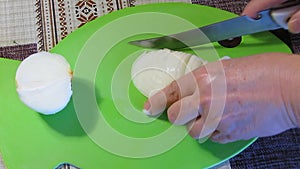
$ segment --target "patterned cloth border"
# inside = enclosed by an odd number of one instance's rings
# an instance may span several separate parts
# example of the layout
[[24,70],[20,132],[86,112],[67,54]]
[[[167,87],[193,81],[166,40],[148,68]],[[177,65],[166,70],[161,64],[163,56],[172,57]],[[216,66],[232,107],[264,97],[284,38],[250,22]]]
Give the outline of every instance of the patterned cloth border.
[[[112,12],[118,10],[134,6],[148,3],[161,2],[177,2],[173,0],[119,0],[84,0],[80,1],[68,0],[37,0],[36,7],[37,18],[38,46],[38,51],[48,51],[69,34],[76,29],[82,26],[88,22],[93,20],[99,17]],[[191,0],[176,0],[179,2],[184,2],[191,3]]]

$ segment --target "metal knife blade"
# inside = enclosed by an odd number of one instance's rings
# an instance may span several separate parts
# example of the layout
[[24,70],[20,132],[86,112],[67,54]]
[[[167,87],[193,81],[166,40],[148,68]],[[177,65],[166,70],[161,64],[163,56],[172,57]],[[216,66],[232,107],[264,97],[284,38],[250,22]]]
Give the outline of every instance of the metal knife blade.
[[133,41],[128,43],[143,47],[151,48],[155,48],[162,49],[160,48],[178,49],[183,48],[205,44],[232,38],[244,35],[270,30],[274,30],[280,28],[280,27],[272,18],[270,14],[270,10],[266,10],[259,13],[259,18],[255,19],[251,18],[247,16],[242,16],[220,22],[184,32],[167,36],[163,36],[161,37],[142,40]]

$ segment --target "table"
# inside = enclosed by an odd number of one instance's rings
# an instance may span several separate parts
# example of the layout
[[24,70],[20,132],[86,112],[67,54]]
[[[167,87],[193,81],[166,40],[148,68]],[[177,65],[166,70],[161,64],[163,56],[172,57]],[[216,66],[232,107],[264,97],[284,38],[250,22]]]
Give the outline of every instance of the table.
[[[170,0],[131,0],[123,1],[101,0],[88,0],[84,1],[64,0],[28,0],[26,1],[18,0],[12,1],[0,1],[0,57],[22,60],[31,54],[40,51],[48,51],[56,44],[74,30],[91,20],[116,10],[147,3],[174,1]],[[300,164],[300,129],[292,129],[275,136],[263,138],[259,138],[256,142],[234,158],[230,159],[230,164],[232,168],[299,168]],[[239,15],[249,0],[241,0],[237,1],[231,0],[177,0],[177,1],[211,6],[230,11]],[[280,38],[287,44],[288,44],[294,53],[300,53],[300,35],[292,35],[283,30],[272,32]],[[75,15],[80,11],[83,5],[89,9],[83,12],[86,15]],[[0,169],[4,168],[2,161],[0,159]]]

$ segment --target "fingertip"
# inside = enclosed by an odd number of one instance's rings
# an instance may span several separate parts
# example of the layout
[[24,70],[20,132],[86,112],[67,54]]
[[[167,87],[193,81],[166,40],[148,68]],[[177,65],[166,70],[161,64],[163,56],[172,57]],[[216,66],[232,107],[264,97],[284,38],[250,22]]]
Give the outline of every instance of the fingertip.
[[147,115],[148,116],[153,116],[153,117],[158,115],[162,113],[164,111],[165,107],[165,105],[163,103],[155,101],[154,102],[152,98],[151,101],[149,98],[144,104],[143,113]]
[[151,106],[150,101],[148,100],[144,103],[144,107],[142,111],[143,111],[143,113],[149,116],[151,116],[152,115],[150,110]]
[[233,137],[231,136],[233,135],[228,134],[224,134],[220,132],[214,132],[211,137],[211,140],[214,142],[218,143],[225,144],[235,141],[237,141],[237,139]]
[[170,107],[167,112],[168,118],[171,123],[175,124],[176,122],[176,118],[175,114],[170,111]]
[[241,14],[241,16],[247,16],[254,19],[258,17],[257,11],[249,11],[245,9]]
[[144,104],[144,110],[149,111],[151,107],[150,101],[148,99]]
[[300,19],[296,18],[292,18],[288,23],[288,27],[289,31],[290,32],[294,34],[300,33]]
[[145,109],[141,110],[143,111],[143,113],[149,116],[151,116],[151,114],[149,110]]
[[241,16],[247,16],[254,19],[257,18],[259,10],[260,9],[258,9],[255,7],[253,7],[253,4],[249,3],[244,9],[242,13],[241,12]]
[[168,118],[168,119],[172,124],[177,125],[183,125],[186,123],[183,121],[179,118],[177,113],[173,113],[169,111],[170,107],[167,112]]
[[144,108],[143,112],[148,115],[151,116],[156,116],[162,113],[167,107],[167,102],[166,97],[164,93],[165,92],[159,91],[149,97],[148,99],[144,104]]
[[219,139],[213,138],[211,136],[210,140],[213,142],[221,144],[226,144],[231,142],[233,141],[228,140],[225,138],[217,138]]
[[195,127],[196,120],[192,120],[194,121],[189,122],[186,126],[188,133],[192,138],[197,139],[199,138],[200,133],[198,129],[197,128],[199,127]]
[[198,139],[198,143],[202,144],[203,143],[210,139],[211,135],[212,134],[208,135]]
[[179,118],[178,116],[178,112],[180,109],[176,103],[175,103],[169,107],[167,111],[168,118],[171,123],[177,125],[182,125],[178,122],[180,122],[178,118]]
[[199,138],[199,133],[195,132],[195,130],[188,130],[188,133],[192,138],[197,139]]
[[199,139],[204,140],[210,138],[214,130],[210,127],[205,126],[205,124],[203,120],[203,118],[199,118],[195,120],[190,122],[187,126],[188,134],[192,137],[196,139]]

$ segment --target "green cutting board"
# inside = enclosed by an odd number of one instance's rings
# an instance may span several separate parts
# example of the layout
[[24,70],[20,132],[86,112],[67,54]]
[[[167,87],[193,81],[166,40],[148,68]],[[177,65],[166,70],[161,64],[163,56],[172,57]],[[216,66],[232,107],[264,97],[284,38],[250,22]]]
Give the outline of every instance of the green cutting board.
[[[186,135],[185,127],[171,125],[164,115],[156,119],[145,116],[141,111],[146,98],[137,91],[130,80],[130,68],[133,61],[144,49],[127,44],[131,40],[156,36],[160,34],[169,34],[189,29],[195,26],[201,26],[237,16],[231,13],[217,9],[204,6],[179,3],[167,3],[146,5],[120,10],[99,18],[89,23],[72,33],[58,44],[51,52],[62,54],[70,63],[74,71],[73,88],[73,97],[67,107],[57,114],[48,116],[42,115],[28,108],[20,101],[16,92],[15,77],[16,70],[20,62],[6,59],[0,59],[0,149],[4,162],[8,169],[30,169],[53,168],[64,161],[86,169],[102,168],[111,169],[119,168],[138,169],[168,168],[179,169],[186,168],[191,169],[210,167],[230,158],[240,152],[255,140],[241,141],[228,144],[219,144],[208,141],[202,144]],[[224,48],[215,43],[213,49],[206,45],[185,52],[195,53],[207,60],[212,61],[224,56],[238,57],[267,52],[283,52],[290,53],[289,48],[270,33],[266,32],[243,37],[242,44],[234,48]]]

